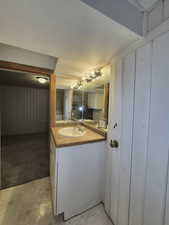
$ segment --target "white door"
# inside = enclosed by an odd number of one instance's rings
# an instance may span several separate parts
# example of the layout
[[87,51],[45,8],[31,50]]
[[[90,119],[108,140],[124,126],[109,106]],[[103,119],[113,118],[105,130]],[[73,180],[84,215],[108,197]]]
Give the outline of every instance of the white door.
[[[117,73],[114,69],[114,66],[112,66],[111,71],[111,76],[109,98],[110,99],[109,104],[109,113],[108,130],[107,139],[106,158],[105,162],[106,168],[106,174],[105,197],[104,204],[106,212],[110,215],[111,207],[111,195],[112,189],[111,191],[112,173],[112,148],[110,148],[110,142],[114,134],[114,132],[118,129],[114,130],[113,128],[114,124],[118,122],[116,116],[117,113],[118,115],[118,111],[116,114],[116,110],[119,111],[117,106],[116,105],[115,100],[116,102],[116,92],[117,90],[121,91],[120,88],[118,90],[117,78]],[[121,64],[122,63],[119,63],[119,69]],[[115,69],[118,71],[118,68]]]
[[115,140],[119,142],[120,145],[121,127],[121,95],[122,89],[121,91],[122,81],[122,61],[120,61],[116,66],[115,72],[115,76],[111,83],[110,90],[111,94],[110,98],[111,100],[110,104],[109,121],[108,144],[109,154],[111,166],[109,169],[111,170],[111,179],[110,188],[111,186],[110,195],[110,201],[111,199],[110,206],[110,215],[114,224],[116,225],[117,224],[118,216],[118,200],[119,194],[118,196],[119,190],[119,155],[120,147],[118,148],[112,148],[110,145],[111,141]]
[[110,145],[111,140],[117,140],[119,144],[119,148],[112,148],[109,145],[109,152],[111,152],[111,172],[112,170],[111,179],[111,192],[110,215],[114,224],[117,225],[124,225],[128,224],[130,189],[131,162],[132,145],[133,125],[134,88],[135,78],[135,53],[131,53],[133,54],[127,56],[118,63],[116,69],[114,83],[111,88],[111,91],[114,91],[114,98],[109,98],[114,101],[110,107],[110,116],[108,138],[108,142]]

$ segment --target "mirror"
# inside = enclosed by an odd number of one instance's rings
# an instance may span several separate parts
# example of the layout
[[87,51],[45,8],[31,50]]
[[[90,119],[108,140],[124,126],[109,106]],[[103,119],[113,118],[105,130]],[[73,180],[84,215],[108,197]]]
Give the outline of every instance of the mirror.
[[111,73],[111,66],[109,65],[88,74],[83,77],[81,76],[77,77],[70,75],[61,75],[57,77],[56,103],[57,107],[56,112],[57,124],[61,123],[65,123],[79,122],[85,125],[90,126],[95,129],[98,129],[106,132],[108,121],[108,115],[109,93],[109,84]]
[[93,87],[83,88],[83,90],[73,90],[72,107],[72,119],[76,120],[80,120],[82,122],[95,128],[101,129],[104,130],[107,128],[108,114],[108,109],[109,93],[108,95],[109,89],[109,83],[107,83],[107,84],[99,86]]

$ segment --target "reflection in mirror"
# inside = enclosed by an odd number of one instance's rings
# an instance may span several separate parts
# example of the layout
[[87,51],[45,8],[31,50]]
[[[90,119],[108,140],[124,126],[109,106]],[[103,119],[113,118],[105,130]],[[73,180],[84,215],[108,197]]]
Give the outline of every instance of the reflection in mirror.
[[81,90],[73,90],[72,105],[72,119],[76,120],[80,120],[83,119],[84,108],[83,99],[83,91]]
[[65,102],[64,104],[65,93],[64,89],[57,89],[56,92],[56,119],[59,120],[64,120],[64,108]]
[[72,96],[73,90],[71,89],[64,88],[60,89],[62,88],[57,88],[56,93],[56,120],[58,121],[71,120],[72,106]]
[[57,78],[57,88],[56,92],[57,110],[56,108],[57,114],[56,116],[57,120],[57,124],[64,123],[64,124],[77,123],[82,123],[95,129],[98,129],[106,133],[106,131],[108,120],[108,114],[109,92],[109,84],[111,73],[111,68],[109,64],[107,66],[97,69],[92,72],[86,73],[86,75],[73,76],[71,75],[64,75],[60,74]]
[[83,88],[83,90],[73,90],[72,114],[73,118],[74,119],[83,121],[84,123],[92,126],[95,128],[105,129],[107,128],[108,114],[108,97],[109,99],[108,92],[109,84],[105,84],[100,86],[87,88]]
[[84,94],[86,97],[86,101],[84,101],[84,106],[85,110],[84,111],[84,115],[83,119],[86,120],[91,120],[98,121],[105,118],[103,118],[104,98],[104,86],[98,86],[100,87],[92,88],[91,88],[84,90]]

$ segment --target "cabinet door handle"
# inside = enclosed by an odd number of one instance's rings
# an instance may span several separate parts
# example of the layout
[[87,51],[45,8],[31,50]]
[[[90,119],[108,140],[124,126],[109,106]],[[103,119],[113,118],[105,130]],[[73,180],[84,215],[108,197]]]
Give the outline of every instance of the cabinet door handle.
[[111,140],[110,143],[110,147],[113,148],[118,148],[119,146],[119,142],[116,140]]

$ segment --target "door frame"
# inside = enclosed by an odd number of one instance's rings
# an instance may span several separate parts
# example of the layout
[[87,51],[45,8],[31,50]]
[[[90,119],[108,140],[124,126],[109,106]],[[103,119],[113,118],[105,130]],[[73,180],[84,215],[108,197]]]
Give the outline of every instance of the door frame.
[[[37,74],[39,75],[43,75],[48,76],[50,81],[49,88],[49,130],[53,127],[55,127],[56,121],[56,74],[54,74],[54,70],[46,68],[39,67],[22,64],[17,63],[13,62],[6,61],[0,60],[0,69],[3,70],[8,70],[24,72],[30,73],[33,75],[37,76]],[[0,191],[1,189],[1,165],[0,167]],[[0,154],[0,162],[1,160],[1,153]],[[1,151],[1,147],[0,150]]]

